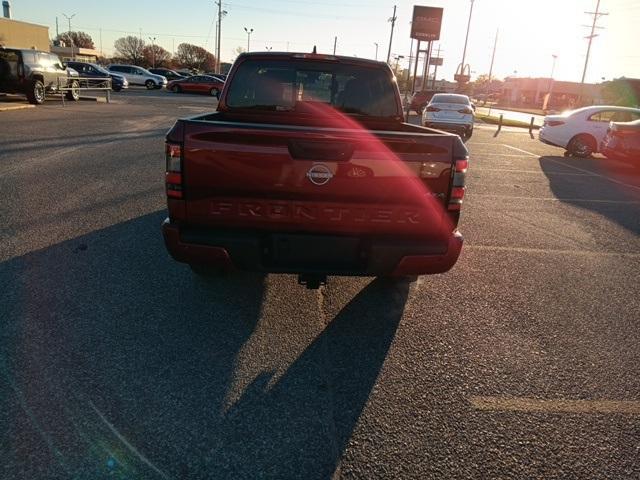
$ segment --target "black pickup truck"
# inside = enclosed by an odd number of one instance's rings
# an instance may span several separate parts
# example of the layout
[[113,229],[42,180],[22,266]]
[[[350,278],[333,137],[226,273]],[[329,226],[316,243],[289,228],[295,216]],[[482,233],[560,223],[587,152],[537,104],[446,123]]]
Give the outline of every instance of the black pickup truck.
[[166,137],[166,188],[169,216],[162,226],[166,245],[174,259],[189,264],[197,273],[234,269],[298,274],[300,282],[310,287],[318,286],[328,275],[411,276],[446,272],[456,263],[464,240],[456,228],[465,191],[464,183],[469,154],[459,136],[405,123],[395,76],[385,63],[349,57],[275,52],[242,54],[235,61],[220,98],[216,112],[177,121]]

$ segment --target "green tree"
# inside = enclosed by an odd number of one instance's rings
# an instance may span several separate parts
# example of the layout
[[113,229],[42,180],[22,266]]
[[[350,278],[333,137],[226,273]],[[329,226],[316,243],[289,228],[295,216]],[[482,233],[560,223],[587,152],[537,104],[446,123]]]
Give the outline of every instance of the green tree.
[[634,82],[623,77],[602,83],[602,97],[606,104],[613,105],[635,107],[640,105],[640,82],[634,87]]
[[475,94],[481,94],[486,93],[497,92],[501,91],[503,86],[504,82],[494,77],[491,78],[491,81],[489,85],[489,76],[486,74],[480,74],[472,84],[473,90]]

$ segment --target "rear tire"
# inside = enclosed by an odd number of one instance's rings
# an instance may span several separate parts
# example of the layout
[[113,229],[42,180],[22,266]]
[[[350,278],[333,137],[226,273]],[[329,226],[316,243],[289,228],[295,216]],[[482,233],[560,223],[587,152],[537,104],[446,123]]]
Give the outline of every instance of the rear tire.
[[216,88],[211,88],[209,93],[210,93],[211,97],[212,96],[218,97],[219,93],[219,90]]
[[78,81],[73,80],[69,86],[73,89],[66,92],[65,96],[68,100],[77,101],[80,99],[80,93],[78,89],[79,85]]
[[567,151],[577,157],[583,158],[587,158],[591,156],[597,149],[596,141],[591,135],[585,134],[579,134],[572,138],[567,147]]
[[156,87],[156,85],[154,81],[152,80],[147,80],[145,83],[146,88],[149,90],[155,89]]
[[178,85],[174,85],[171,90],[172,90],[173,93],[181,93],[182,91],[181,87]]
[[43,84],[40,80],[33,80],[30,84],[27,90],[26,95],[29,103],[36,105],[40,105],[44,103],[46,97],[45,88]]

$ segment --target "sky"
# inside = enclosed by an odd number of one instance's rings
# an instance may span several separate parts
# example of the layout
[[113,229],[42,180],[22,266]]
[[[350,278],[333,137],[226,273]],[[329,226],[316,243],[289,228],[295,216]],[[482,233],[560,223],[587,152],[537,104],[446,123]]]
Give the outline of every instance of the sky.
[[[440,41],[433,45],[440,50],[445,63],[438,70],[437,77],[452,80],[457,66],[461,62],[471,0],[390,1],[382,0],[222,0],[226,15],[222,22],[221,61],[233,61],[237,47],[248,48],[245,27],[254,29],[250,39],[250,50],[311,51],[315,44],[319,52],[331,53],[337,36],[336,54],[374,58],[378,42],[378,59],[386,61],[394,5],[397,5],[397,20],[390,54],[404,56],[400,63],[406,67],[411,47],[410,26],[413,5],[444,7]],[[474,0],[466,59],[473,77],[488,73],[496,33],[499,29],[493,75],[499,78],[515,75],[549,77],[553,66],[553,55],[557,56],[553,78],[569,81],[580,81],[583,70],[592,17],[583,12],[595,10],[597,0]],[[111,0],[107,2],[88,2],[84,0],[11,0],[14,19],[50,26],[50,36],[55,37],[57,16],[61,33],[69,28],[64,14],[73,15],[71,29],[89,32],[97,47],[107,55],[114,54],[113,44],[116,38],[130,34],[142,35],[145,40],[155,37],[155,42],[171,52],[182,42],[194,43],[214,52],[216,7],[214,0]],[[593,41],[586,78],[587,83],[622,77],[640,78],[640,30],[640,0],[601,0],[600,11],[609,14],[598,19],[598,35]]]

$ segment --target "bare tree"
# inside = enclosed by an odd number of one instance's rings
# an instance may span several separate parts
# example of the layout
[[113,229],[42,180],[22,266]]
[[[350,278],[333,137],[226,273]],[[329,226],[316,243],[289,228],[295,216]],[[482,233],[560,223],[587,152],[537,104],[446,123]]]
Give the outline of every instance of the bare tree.
[[167,50],[162,47],[158,45],[146,45],[143,49],[144,65],[147,67],[155,65],[155,67],[167,67],[171,66],[171,54]]
[[134,65],[141,65],[144,61],[144,54],[145,42],[141,38],[134,36],[128,36],[117,39],[114,43],[114,47],[117,52],[117,56]]
[[82,48],[95,49],[94,43],[90,35],[84,32],[80,31],[73,31],[69,32],[65,32],[58,35],[54,40],[63,42],[67,46],[73,46],[77,48]]
[[186,43],[183,43],[178,46],[176,54],[176,59],[177,63],[184,67],[200,71],[212,71],[215,67],[215,59],[214,55],[203,48],[198,46]]

